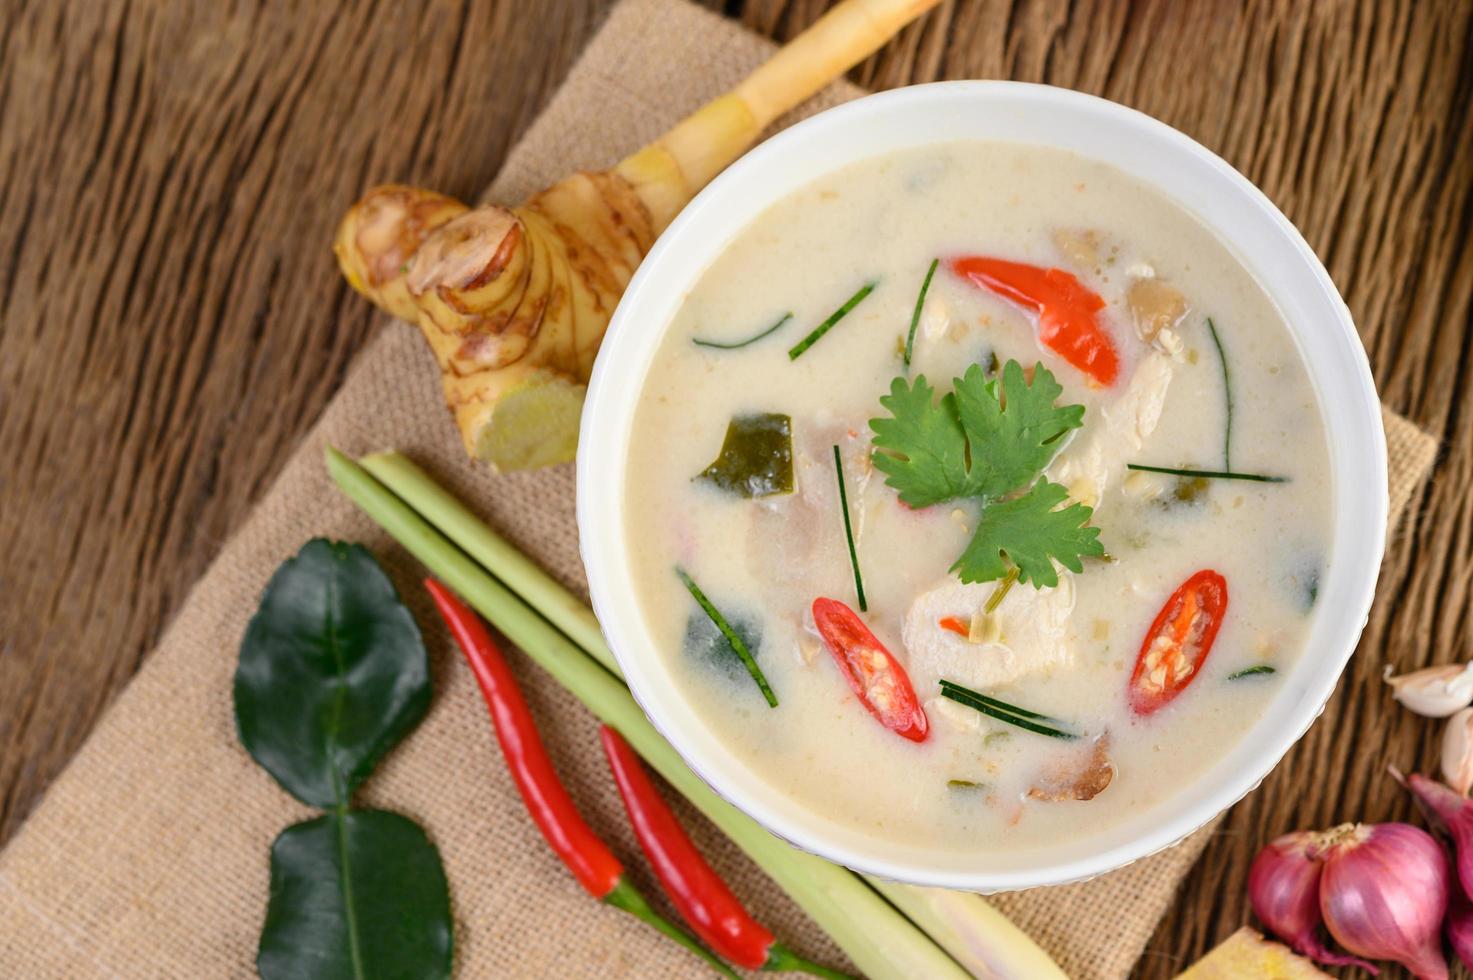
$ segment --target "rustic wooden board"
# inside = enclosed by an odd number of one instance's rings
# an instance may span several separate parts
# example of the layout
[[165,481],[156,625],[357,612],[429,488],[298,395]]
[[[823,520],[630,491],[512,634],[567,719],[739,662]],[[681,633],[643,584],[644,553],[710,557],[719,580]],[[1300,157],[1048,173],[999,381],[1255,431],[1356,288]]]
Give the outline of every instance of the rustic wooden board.
[[[194,580],[266,486],[340,381],[375,319],[336,276],[326,244],[338,211],[371,181],[399,178],[474,197],[597,27],[608,0],[515,0],[385,2],[0,0],[0,544],[0,842],[12,832],[146,653]],[[1383,765],[1429,765],[1437,730],[1390,705],[1377,680],[1383,662],[1406,668],[1473,653],[1473,249],[1473,5],[1458,0],[1090,3],[951,0],[854,73],[870,87],[966,76],[1046,81],[1104,95],[1155,115],[1211,146],[1265,189],[1322,255],[1356,316],[1385,400],[1446,440],[1436,478],[1394,540],[1362,650],[1324,717],[1261,788],[1233,811],[1155,936],[1140,975],[1167,977],[1247,919],[1241,888],[1248,860],[1266,837],[1296,827],[1411,816]],[[829,0],[736,0],[714,5],[780,41],[814,20]]]

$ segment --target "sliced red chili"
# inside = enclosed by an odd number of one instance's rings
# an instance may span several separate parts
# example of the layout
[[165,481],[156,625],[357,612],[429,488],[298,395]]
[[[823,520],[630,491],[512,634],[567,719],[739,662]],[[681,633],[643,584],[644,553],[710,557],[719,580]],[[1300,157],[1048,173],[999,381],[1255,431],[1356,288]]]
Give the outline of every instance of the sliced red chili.
[[1111,386],[1119,374],[1119,358],[1112,338],[1097,316],[1105,301],[1066,270],[1047,268],[982,256],[967,256],[951,260],[950,267],[954,274],[1036,313],[1039,340],[1100,385]]
[[1154,713],[1178,696],[1200,672],[1221,626],[1228,604],[1228,591],[1226,579],[1216,571],[1205,569],[1194,573],[1174,592],[1159,612],[1145,636],[1129,682],[1129,701],[1135,714],[1145,716]]
[[954,633],[964,638],[970,638],[970,625],[959,618],[954,616],[948,616],[940,619],[938,623],[939,627],[943,629]]
[[920,705],[905,669],[873,634],[853,610],[840,601],[821,597],[813,602],[812,613],[818,629],[850,688],[876,719],[887,728],[912,741],[923,742],[928,734],[928,720]]

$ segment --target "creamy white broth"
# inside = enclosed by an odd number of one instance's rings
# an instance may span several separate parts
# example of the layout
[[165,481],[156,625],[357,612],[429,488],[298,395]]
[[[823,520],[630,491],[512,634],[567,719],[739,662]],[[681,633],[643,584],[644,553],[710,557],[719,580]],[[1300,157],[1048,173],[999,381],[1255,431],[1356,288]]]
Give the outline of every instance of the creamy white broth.
[[[630,562],[645,616],[669,670],[715,734],[771,788],[842,824],[888,839],[964,853],[1023,849],[1104,830],[1187,786],[1229,750],[1275,694],[1301,650],[1313,615],[1312,586],[1326,563],[1333,498],[1319,408],[1292,339],[1270,299],[1221,243],[1187,212],[1112,167],[1061,151],[1010,144],[957,142],[867,160],[824,177],[754,218],[687,296],[649,370],[635,422],[627,479]],[[904,638],[903,624],[916,597],[958,580],[947,571],[968,542],[978,509],[967,500],[912,512],[871,466],[869,419],[882,415],[879,398],[905,369],[898,351],[931,258],[978,254],[1069,270],[1107,302],[1100,316],[1121,355],[1120,381],[1103,391],[1037,340],[1031,315],[939,267],[930,288],[910,368],[943,390],[971,364],[997,359],[1044,364],[1066,390],[1059,402],[1086,405],[1084,423],[1051,466],[1051,474],[1125,413],[1132,382],[1157,371],[1170,378],[1155,426],[1139,448],[1108,444],[1094,470],[1109,474],[1097,502],[1087,480],[1068,487],[1098,505],[1092,521],[1113,561],[1085,559],[1083,574],[1063,576],[1074,603],[1017,584],[998,606],[1014,641],[1043,620],[1060,643],[1035,643],[1019,657],[1043,667],[996,684],[994,666],[967,662],[965,645],[946,659],[920,628]],[[882,727],[852,693],[813,628],[809,608],[820,595],[857,607],[832,460],[832,445],[840,445],[869,609],[861,618],[907,670],[929,719],[930,737],[918,745]],[[1220,633],[1198,675],[1171,704],[1145,719],[1132,715],[1126,685],[1147,629],[1174,589],[1201,567],[1225,576],[1231,599]],[[717,457],[732,417],[768,411],[792,418],[795,493],[746,500],[693,478]],[[1061,720],[1091,738],[1107,732],[1111,783],[1090,800],[1039,800],[1028,795],[1049,772],[1082,764],[1093,744],[1044,738],[938,698],[942,676]],[[759,663],[781,703],[770,709],[735,657],[714,665],[686,652],[688,623],[701,613],[673,570],[683,566],[727,616],[760,622]],[[1232,469],[1287,476],[1285,484],[1209,481],[1193,502],[1177,502],[1175,477],[1126,476],[1125,461],[1222,470],[1226,415],[1220,362],[1205,323],[1210,315],[1222,339],[1234,386]],[[1154,278],[1180,292],[1190,308],[1156,349],[1139,337],[1124,294],[1140,278]],[[786,352],[867,281],[875,290],[796,361]],[[1098,262],[1080,265],[1056,240],[1058,231],[1097,233]],[[789,312],[794,318],[774,334],[740,350],[714,350],[691,340],[741,341]],[[1229,681],[1229,674],[1265,662],[1279,672]]]

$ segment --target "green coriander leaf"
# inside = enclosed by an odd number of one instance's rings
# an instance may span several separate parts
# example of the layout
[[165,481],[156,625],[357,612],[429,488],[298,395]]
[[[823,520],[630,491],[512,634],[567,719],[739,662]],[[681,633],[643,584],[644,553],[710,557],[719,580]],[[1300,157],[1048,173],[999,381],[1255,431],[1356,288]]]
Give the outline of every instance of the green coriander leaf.
[[1007,575],[1009,561],[1017,567],[1019,582],[1032,582],[1037,588],[1057,586],[1058,582],[1054,561],[1077,573],[1083,571],[1081,556],[1101,556],[1104,552],[1098,537],[1100,529],[1086,526],[1093,509],[1076,502],[1062,509],[1055,509],[1068,498],[1064,487],[1041,479],[1024,495],[1008,500],[989,502],[983,509],[972,539],[952,568],[964,583],[991,581]]
[[1083,405],[1055,406],[1055,401],[1064,391],[1042,363],[1035,365],[1032,383],[1028,382],[1019,363],[1010,359],[1003,368],[1000,385],[996,379],[989,380],[980,365],[972,365],[963,377],[954,383],[959,420],[972,450],[967,496],[999,497],[1029,484],[1057,453],[1063,435],[1082,425]]
[[874,454],[874,465],[887,476],[887,482],[909,507],[922,508],[968,494],[967,439],[956,413],[954,396],[948,394],[937,403],[934,390],[923,375],[917,377],[913,385],[898,376],[892,382],[890,394],[880,398],[881,405],[890,412],[891,417],[871,419],[869,424],[874,433],[873,442],[877,448],[889,451]]

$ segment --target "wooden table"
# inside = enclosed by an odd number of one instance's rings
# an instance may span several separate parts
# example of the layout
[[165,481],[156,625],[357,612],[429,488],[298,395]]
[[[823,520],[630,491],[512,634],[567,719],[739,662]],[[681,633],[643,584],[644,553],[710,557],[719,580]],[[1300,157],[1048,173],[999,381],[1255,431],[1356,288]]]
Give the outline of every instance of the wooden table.
[[[474,198],[564,74],[602,18],[608,0],[490,0],[395,2],[0,0],[0,548],[0,842],[14,830],[148,651],[193,582],[263,491],[338,384],[377,319],[337,276],[326,245],[339,211],[371,182],[396,178]],[[1351,819],[1409,818],[1412,809],[1383,774],[1384,764],[1431,765],[1438,729],[1390,705],[1377,680],[1383,661],[1404,668],[1473,656],[1473,124],[1473,4],[1449,0],[1276,3],[951,0],[854,72],[869,87],[969,76],[1044,81],[1104,95],[1166,120],[1228,158],[1286,211],[1321,255],[1356,315],[1384,399],[1446,441],[1435,479],[1395,538],[1360,653],[1325,715],[1257,792],[1235,808],[1155,936],[1140,975],[1167,977],[1248,918],[1242,891],[1248,860],[1269,835]],[[817,17],[827,0],[708,1],[760,32],[785,40]]]

